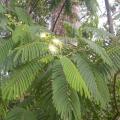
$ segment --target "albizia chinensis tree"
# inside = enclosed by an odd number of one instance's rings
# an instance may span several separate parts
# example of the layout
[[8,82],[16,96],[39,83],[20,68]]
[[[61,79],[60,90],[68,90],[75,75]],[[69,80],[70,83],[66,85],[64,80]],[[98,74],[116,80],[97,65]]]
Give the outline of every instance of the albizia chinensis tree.
[[[0,65],[2,73],[7,73],[7,75],[1,76],[1,82],[0,86],[1,93],[0,102],[1,110],[0,114],[2,119],[9,120],[71,120],[79,120],[84,118],[87,111],[90,106],[95,105],[101,110],[107,108],[110,101],[110,94],[107,84],[114,78],[115,78],[114,74],[117,76],[119,72],[120,58],[120,52],[119,43],[113,42],[113,44],[108,46],[105,45],[104,42],[105,37],[109,36],[110,34],[100,30],[95,27],[97,23],[93,20],[89,21],[84,24],[78,29],[74,28],[71,24],[65,22],[66,37],[60,37],[56,36],[52,33],[33,21],[26,11],[22,8],[16,5],[8,14],[8,9],[2,5],[0,5],[2,11],[0,13],[4,19],[7,18],[7,23],[5,27],[10,33],[8,37],[1,37],[0,44]],[[103,40],[101,41],[97,39],[93,41],[94,34],[96,34]],[[1,29],[3,30],[3,26]]]

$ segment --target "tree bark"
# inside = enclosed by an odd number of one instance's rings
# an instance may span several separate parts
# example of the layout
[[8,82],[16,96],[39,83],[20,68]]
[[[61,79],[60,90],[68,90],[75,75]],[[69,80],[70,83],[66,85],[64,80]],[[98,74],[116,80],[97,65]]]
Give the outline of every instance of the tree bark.
[[55,27],[60,16],[64,8],[66,0],[65,0],[62,6],[61,7],[60,12],[59,12],[57,17],[54,23],[53,24],[52,28],[52,32],[54,32]]
[[107,17],[109,28],[109,32],[113,34],[114,34],[113,21],[112,17],[111,12],[109,1],[110,0],[105,0],[105,5],[107,12]]
[[61,2],[58,6],[58,7],[53,10],[51,17],[51,31],[58,35],[63,35],[64,36],[66,32],[64,28],[64,21],[69,22],[73,24],[74,24],[78,21],[77,18],[77,12],[78,14],[77,9],[74,9],[80,5],[76,3],[77,2],[72,3],[71,13],[72,12],[70,15],[66,14],[65,13],[65,4],[66,0],[64,0],[62,1]]

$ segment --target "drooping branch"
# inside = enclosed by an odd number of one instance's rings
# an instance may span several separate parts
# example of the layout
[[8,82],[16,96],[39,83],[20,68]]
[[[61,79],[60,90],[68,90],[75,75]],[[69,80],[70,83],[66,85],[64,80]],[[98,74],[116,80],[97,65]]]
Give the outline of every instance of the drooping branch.
[[52,27],[52,31],[53,33],[56,26],[57,22],[58,21],[61,14],[63,10],[66,3],[66,0],[65,0],[63,4],[64,5],[62,5],[57,17],[56,18],[56,19]]

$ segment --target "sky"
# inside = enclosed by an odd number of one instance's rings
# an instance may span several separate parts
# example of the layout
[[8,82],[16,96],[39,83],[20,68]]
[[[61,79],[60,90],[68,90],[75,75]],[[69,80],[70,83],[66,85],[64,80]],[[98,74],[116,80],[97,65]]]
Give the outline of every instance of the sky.
[[[106,15],[105,1],[106,0],[96,0],[98,1],[100,10],[98,12],[99,17],[100,15],[99,23],[99,27],[103,27],[103,25],[107,22],[107,18],[105,14],[103,17],[104,12]],[[80,21],[84,22],[86,19],[84,19],[84,18],[85,14],[87,18],[86,11],[86,10],[84,6],[83,7],[81,6],[76,8],[78,12],[79,13],[77,13],[80,19]],[[109,0],[110,5],[112,6],[115,0]],[[79,22],[75,24],[78,24],[75,26],[78,26]],[[82,17],[83,19],[81,19]],[[82,11],[82,12],[81,13],[81,11]]]
[[[103,28],[103,25],[107,23],[107,19],[106,15],[103,16],[104,13],[106,13],[105,4],[104,0],[97,0],[99,4],[100,10],[98,13],[100,17],[99,22],[99,27],[102,28]],[[113,22],[114,26],[114,30],[116,34],[116,31],[120,29],[120,19],[115,20],[115,18]],[[116,15],[120,13],[119,10],[120,12],[120,6],[116,7],[116,12],[115,14],[114,12],[112,17],[114,18]],[[109,0],[110,5],[111,5],[112,7],[115,2],[115,0]]]

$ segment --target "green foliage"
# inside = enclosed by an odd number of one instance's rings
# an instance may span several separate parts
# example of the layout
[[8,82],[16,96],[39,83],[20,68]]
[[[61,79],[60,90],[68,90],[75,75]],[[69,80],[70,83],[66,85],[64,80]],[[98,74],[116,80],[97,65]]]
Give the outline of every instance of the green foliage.
[[5,13],[6,9],[4,8],[6,7],[1,4],[0,5],[0,13]]
[[71,38],[74,38],[76,33],[76,31],[74,27],[72,27],[74,26],[67,22],[64,22],[64,27],[66,31],[67,36]]
[[[85,3],[88,9],[91,13],[95,15],[97,11],[98,5],[97,1],[95,0],[84,0]],[[71,12],[72,6],[74,3],[78,3],[79,5],[79,0],[74,0],[76,1],[72,0],[63,0],[65,1],[65,12],[69,15]],[[51,0],[51,7],[52,9],[56,7],[57,6],[62,2],[64,3],[63,1],[59,0]]]
[[13,109],[8,113],[6,118],[4,119],[7,120],[37,120],[35,115],[30,111],[26,110],[25,109],[16,107],[16,108]]
[[[83,55],[79,54],[74,56],[73,57],[73,58],[75,62],[76,63],[80,73],[81,73],[82,76],[85,81],[88,88],[90,92],[93,99],[94,100],[98,103],[100,102],[100,103],[103,107],[107,104],[109,103],[109,93],[106,86],[107,86],[104,80],[99,77],[100,75],[99,74],[101,73],[97,73],[98,72],[96,69],[96,72],[98,75],[98,76],[96,77],[95,72],[94,74],[93,65],[92,67],[90,62],[88,63]],[[105,91],[104,91],[101,93],[101,89],[100,89],[98,88],[102,86],[99,86],[99,83],[98,83],[101,79],[101,85],[104,84],[104,86],[105,90]],[[103,96],[102,98],[102,94],[103,92],[104,93],[107,92],[104,98]],[[103,90],[104,90],[104,89],[102,89]]]
[[87,88],[85,83],[83,79],[80,74],[79,75],[78,68],[77,70],[75,66],[71,61],[71,60],[66,57],[61,57],[61,59],[60,60],[63,67],[63,70],[65,74],[66,78],[66,79],[72,88],[79,92],[80,92],[81,96],[86,95],[84,96],[89,98],[90,96],[89,91],[88,93],[88,88]]
[[[77,120],[84,119],[84,116],[89,112],[97,117],[91,119],[95,119],[99,118],[97,114],[103,112],[103,109],[107,110],[110,105],[110,95],[108,88],[109,83],[113,80],[114,74],[120,70],[120,51],[118,42],[114,42],[107,46],[102,44],[97,40],[93,41],[94,33],[96,32],[101,36],[102,33],[97,29],[98,21],[97,17],[94,19],[90,18],[87,23],[83,25],[78,29],[74,28],[71,24],[65,22],[66,35],[64,39],[62,39],[47,31],[44,28],[33,21],[31,19],[26,12],[25,7],[18,3],[19,7],[14,4],[12,5],[14,6],[12,10],[8,11],[7,17],[10,16],[9,20],[14,18],[12,25],[8,24],[7,32],[11,33],[7,37],[0,40],[0,62],[1,70],[5,73],[6,71],[8,75],[1,75],[2,79],[0,86],[1,99],[0,100],[0,106],[2,106],[0,111],[3,118],[8,110],[8,113],[5,120],[59,120]],[[85,1],[89,10],[95,12],[97,4],[94,0],[88,0],[90,1]],[[70,0],[66,0],[65,7],[69,13],[71,8],[74,1]],[[52,0],[54,8],[59,5],[61,1]],[[4,7],[0,5],[0,9],[4,14]],[[74,41],[66,42],[69,38]],[[34,1],[29,1],[32,6]],[[46,1],[41,1],[41,2],[45,3],[46,6]],[[104,37],[100,37],[103,41]],[[14,108],[15,105],[18,108]],[[33,10],[35,13],[37,11]],[[92,3],[95,2],[95,5]],[[93,29],[89,28],[92,27]]]
[[13,46],[13,42],[10,38],[10,40],[6,40],[6,41],[0,44],[0,50],[1,48],[0,53],[0,57],[1,55],[0,60],[0,64],[4,63],[4,62],[7,57],[7,53],[8,55],[10,48],[11,50]]
[[56,7],[57,5],[58,7],[58,4],[62,1],[60,0],[52,0],[51,3],[51,7],[52,9]]
[[83,39],[94,52],[101,57],[104,62],[111,66],[112,66],[112,62],[105,50],[105,49],[98,45],[94,42],[84,39]]
[[[93,50],[94,53],[102,58],[103,61],[109,65],[112,66],[112,62],[107,53],[105,49],[99,45],[97,44],[93,41],[92,40],[93,36],[93,32],[90,36],[89,38],[89,34],[87,38],[87,35],[89,33],[86,33],[87,31],[89,29],[85,30],[87,29],[84,30],[85,27],[84,26],[83,24],[83,28],[77,29],[74,28],[71,24],[67,23],[65,23],[65,27],[67,32],[67,36],[73,38],[77,38],[77,41],[80,46],[82,42],[83,45],[83,43],[87,44],[86,47],[87,48],[88,48],[92,50]],[[85,32],[86,34],[84,35]],[[93,29],[95,29],[94,27]],[[90,31],[89,32],[90,34]],[[92,57],[92,54],[91,55]]]
[[108,53],[110,57],[114,64],[114,69],[118,71],[120,68],[120,50],[119,45],[120,44],[116,45],[115,49],[114,47],[111,47],[108,51]]
[[99,6],[96,0],[85,0],[86,5],[89,11],[93,12],[91,13],[95,15]]
[[22,61],[20,62],[23,63],[34,60],[34,59],[38,58],[41,59],[39,58],[43,59],[44,57],[49,55],[48,46],[48,45],[43,42],[37,41],[35,41],[26,45],[23,45],[19,47],[16,47],[12,52],[11,50],[11,54],[15,54],[14,60],[12,61],[17,62],[18,60]]
[[[58,114],[60,114],[62,119],[64,120],[69,119],[67,120],[72,120],[75,116],[75,120],[77,120],[81,119],[80,104],[79,98],[77,92],[76,92],[72,89],[70,88],[69,83],[68,85],[66,78],[67,80],[66,71],[64,74],[64,68],[62,68],[62,66],[60,62],[61,61],[58,61],[54,63],[53,72],[53,81],[52,86],[53,84],[53,103],[54,103],[56,108],[58,112]],[[61,58],[64,59],[66,58]]]
[[24,95],[27,90],[31,85],[34,80],[35,80],[36,76],[41,70],[42,69],[41,64],[36,61],[36,63],[30,63],[19,67],[18,69],[14,70],[13,74],[11,75],[10,80],[7,80],[6,83],[5,82],[2,86],[2,95],[3,99],[8,100],[16,99],[17,97],[17,99]]
[[24,9],[20,7],[16,7],[15,10],[15,12],[17,16],[19,21],[21,21],[26,24],[31,24],[32,22],[32,20],[30,16],[29,17],[27,13],[25,9],[24,11]]
[[32,35],[30,31],[30,26],[26,25],[21,25],[23,24],[16,26],[16,28],[13,32],[12,39],[15,44],[25,44],[31,41],[32,41]]
[[72,4],[72,0],[66,0],[65,7],[65,11],[69,16],[71,14]]
[[[107,85],[107,84],[103,78],[101,74],[101,73],[98,72],[97,74],[96,70],[94,73],[95,75],[97,87],[100,94],[100,98],[99,98],[103,107],[107,105],[105,104],[110,102],[110,96],[109,91]],[[103,93],[104,93],[104,94],[103,95]]]

